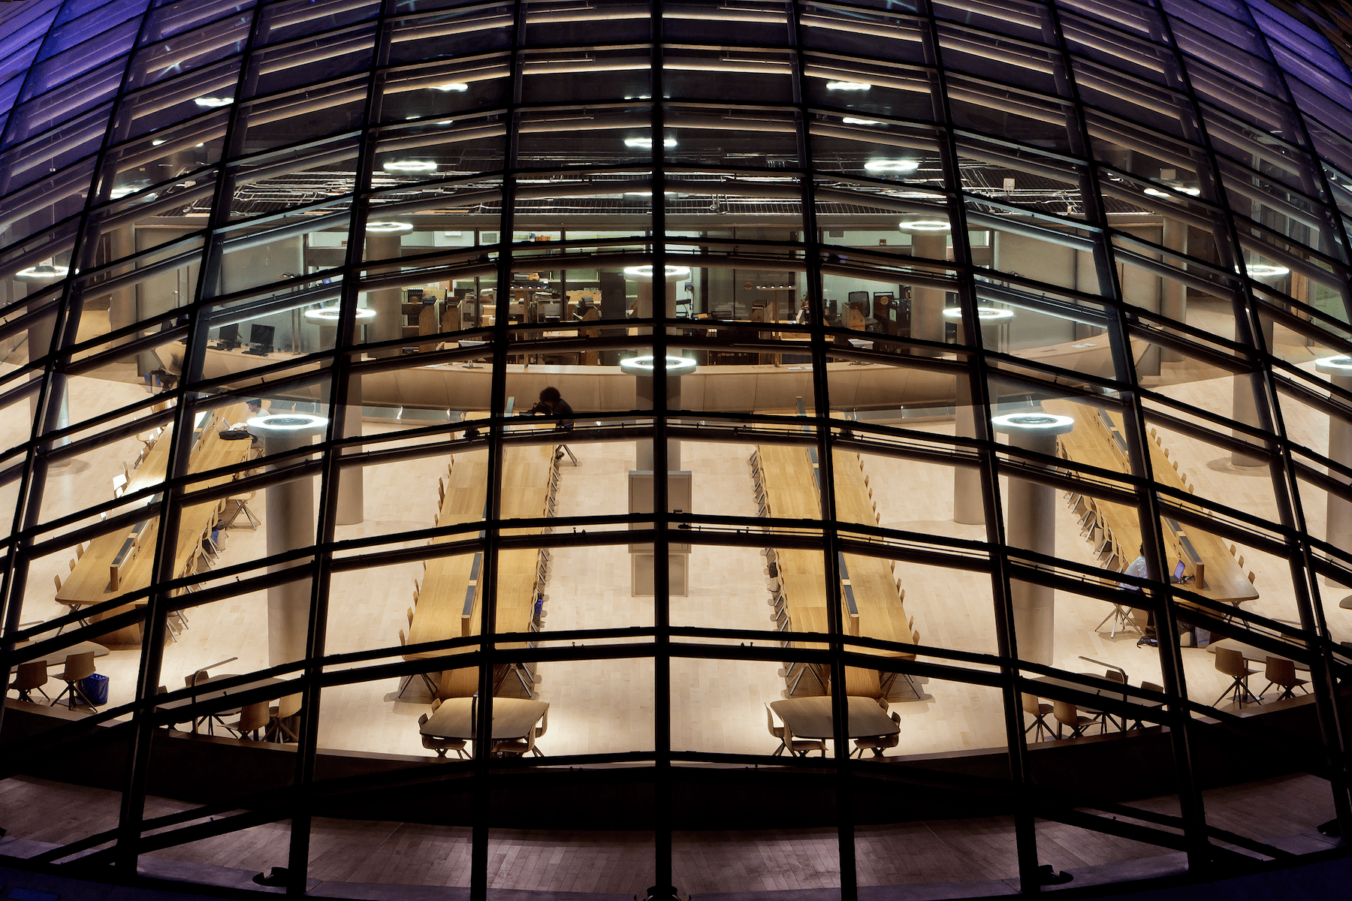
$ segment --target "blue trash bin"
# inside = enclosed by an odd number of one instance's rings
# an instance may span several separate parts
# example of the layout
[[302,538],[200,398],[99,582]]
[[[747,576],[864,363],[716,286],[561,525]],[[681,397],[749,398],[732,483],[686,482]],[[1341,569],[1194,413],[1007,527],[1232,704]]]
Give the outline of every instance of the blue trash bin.
[[108,690],[109,680],[107,676],[95,673],[80,681],[79,687],[89,702],[96,706],[106,705],[108,698]]

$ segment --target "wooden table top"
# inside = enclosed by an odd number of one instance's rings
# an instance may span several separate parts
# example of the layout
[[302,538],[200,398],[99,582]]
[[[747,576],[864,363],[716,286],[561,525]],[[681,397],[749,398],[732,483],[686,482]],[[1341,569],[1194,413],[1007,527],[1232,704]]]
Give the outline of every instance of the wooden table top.
[[[795,737],[807,739],[829,739],[834,736],[830,697],[806,697],[785,699],[771,702],[770,707],[781,719]],[[848,718],[847,732],[850,739],[898,734],[900,730],[873,698],[849,696],[848,701]]]
[[[524,739],[550,708],[548,702],[494,696],[493,703],[492,740]],[[473,740],[475,736],[471,714],[472,706],[478,705],[474,698],[448,698],[420,729],[420,733],[440,738]]]
[[1096,684],[1085,685],[1058,677],[1044,676],[1033,678],[1029,681],[1040,684],[1072,689],[1098,696],[1109,695],[1116,695],[1126,701],[1125,691],[1122,684],[1109,681],[1098,674],[1090,673],[1082,673],[1084,677],[1096,680]]
[[[131,532],[131,528],[95,537],[55,597],[58,602],[69,605],[86,605],[111,600],[123,594],[142,589],[150,584],[159,520],[154,516],[143,530],[137,551],[130,561],[123,564],[118,590],[111,589],[110,567]],[[244,440],[228,441],[220,438],[218,429],[243,417],[246,406],[242,403],[213,411],[216,415],[205,423],[201,443],[189,455],[189,474],[204,473],[246,460],[252,443]],[[212,523],[216,501],[188,505],[182,511],[175,552],[175,573],[181,571],[200,542],[203,530]],[[152,447],[128,486],[128,492],[154,486],[163,481],[172,435],[167,429]],[[193,486],[198,488],[216,485],[232,477],[224,476]]]
[[1308,671],[1309,665],[1295,658],[1273,653],[1234,639],[1227,638],[1209,643],[1206,650],[1213,655],[1219,649],[1227,649],[1238,650],[1247,661],[1265,665],[1267,658],[1271,657],[1281,660],[1290,660],[1297,669]]
[[159,710],[176,710],[193,704],[239,694],[255,688],[283,684],[284,680],[273,677],[260,678],[228,689],[215,689],[211,687],[213,683],[232,678],[238,678],[238,674],[219,674],[199,681],[196,685],[197,693],[193,696],[156,705]]
[[[110,653],[109,647],[90,641],[83,641],[65,648],[59,649],[46,655],[45,658],[48,666],[64,666],[67,657],[93,651],[96,658],[106,656]],[[18,649],[33,646],[33,641],[26,640],[16,643],[15,648]]]
[[[1190,589],[1203,596],[1220,601],[1235,603],[1257,599],[1259,595],[1231,554],[1224,540],[1213,534],[1192,526],[1182,525],[1177,531],[1162,520],[1161,525],[1175,560],[1179,558],[1179,541],[1185,535],[1205,565],[1205,584],[1199,587],[1194,582]],[[1077,421],[1074,430],[1058,437],[1059,443],[1070,460],[1126,474],[1129,468],[1108,427],[1121,431],[1120,421],[1108,412],[1106,424],[1096,407],[1062,399],[1043,401],[1043,409],[1050,413],[1070,416]],[[1136,509],[1115,503],[1099,501],[1098,506],[1128,562],[1133,559],[1142,542],[1139,518]],[[1153,441],[1147,441],[1151,456],[1152,468],[1158,483],[1187,493],[1186,485],[1160,447]],[[1193,565],[1184,555],[1185,571],[1196,574]]]

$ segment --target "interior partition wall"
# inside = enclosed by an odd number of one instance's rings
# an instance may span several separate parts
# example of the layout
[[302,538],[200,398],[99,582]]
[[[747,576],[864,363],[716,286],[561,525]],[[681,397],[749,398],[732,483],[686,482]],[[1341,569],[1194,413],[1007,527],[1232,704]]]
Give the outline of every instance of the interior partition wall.
[[[1284,773],[1307,774],[1338,825],[1350,829],[1345,693],[1352,600],[1352,339],[1348,247],[1352,199],[1348,49],[1318,11],[1249,0],[660,3],[32,0],[0,9],[0,481],[6,675],[98,645],[108,703],[62,711],[7,699],[1,776],[96,787],[112,812],[32,852],[40,861],[125,878],[194,843],[273,836],[251,862],[299,894],[319,867],[314,839],[334,819],[427,822],[473,898],[493,893],[490,864],[521,829],[625,832],[639,890],[691,893],[693,847],[791,828],[829,836],[813,878],[848,901],[867,885],[972,879],[887,869],[910,853],[894,827],[927,818],[994,817],[992,878],[1038,892],[1056,841],[1089,833],[1179,855],[1196,878],[1293,853],[1274,835],[1237,835],[1209,807],[1216,786]],[[463,702],[480,737],[516,703],[542,698],[552,713],[528,734],[544,755],[484,739],[437,757],[415,720]],[[820,698],[831,724],[797,755],[774,704]],[[276,745],[202,737],[260,703]],[[851,726],[858,699],[907,717],[883,737]],[[1242,648],[1240,687],[1205,640]],[[202,698],[193,680],[209,669],[228,694]],[[546,386],[561,390],[571,415],[536,405]],[[711,876],[700,892],[743,888]]]

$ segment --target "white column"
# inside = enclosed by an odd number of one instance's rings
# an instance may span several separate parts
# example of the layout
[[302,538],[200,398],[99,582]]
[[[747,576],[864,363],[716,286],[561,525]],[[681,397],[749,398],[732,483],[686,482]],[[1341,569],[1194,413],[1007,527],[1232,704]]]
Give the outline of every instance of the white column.
[[[315,516],[313,478],[307,475],[267,487],[265,493],[267,521],[266,552],[270,556],[313,544],[315,536]],[[308,580],[297,580],[268,588],[268,666],[276,666],[302,659],[305,653],[311,585]],[[325,418],[308,414],[273,414],[250,419],[247,424],[249,431],[263,439],[265,452],[269,457],[309,445],[314,435],[321,433],[328,422]],[[309,557],[291,562],[269,566],[269,573],[279,572],[308,564]]]
[[[335,521],[337,525],[354,525],[364,521],[364,467],[343,469],[340,474]],[[350,376],[343,434],[344,438],[359,437],[362,433],[362,389],[360,376]],[[320,344],[326,349],[336,347],[337,319],[340,314],[337,307],[324,307],[305,312],[306,321],[319,324]],[[376,318],[375,312],[367,308],[358,308],[356,312],[355,340],[360,340],[361,327]],[[343,455],[354,455],[361,452],[360,445],[347,448]]]
[[[1161,296],[1161,314],[1179,323],[1186,323],[1187,307],[1186,286],[1179,280],[1163,278]],[[1163,244],[1168,249],[1183,254],[1187,253],[1188,241],[1188,224],[1166,216],[1163,227]],[[1162,362],[1180,362],[1184,359],[1181,353],[1171,348],[1160,347],[1160,358]],[[1186,264],[1175,263],[1182,268],[1186,270]]]
[[[1259,429],[1263,428],[1258,411],[1258,405],[1251,378],[1246,375],[1238,374],[1233,377],[1233,387],[1232,416],[1233,420]],[[1264,457],[1237,451],[1231,453],[1231,464],[1237,466],[1264,466],[1269,461]],[[1271,349],[1273,336],[1273,320],[1264,318],[1262,325],[1266,348]]]
[[[402,338],[402,289],[395,287],[372,290],[366,293],[368,306],[375,311],[375,317],[368,329],[368,339],[373,342],[382,342]],[[401,252],[400,232],[371,233],[368,229],[366,240],[367,260],[384,260],[399,259]],[[397,347],[371,354],[378,357],[396,356],[401,351]],[[505,316],[505,306],[500,310]]]
[[[985,525],[981,472],[977,468],[957,467],[954,476],[954,523]],[[975,419],[970,381],[967,377],[958,376],[955,405],[955,433],[957,437],[976,438]],[[981,325],[982,343],[986,349],[1000,351],[1005,350],[1000,341],[1000,326],[1013,317],[1012,311],[991,307],[978,307],[976,314]],[[965,343],[965,330],[958,307],[945,312],[944,319],[958,323],[958,338],[960,343]]]
[[[1050,556],[1055,555],[1055,518],[1057,513],[1054,488],[1021,478],[1010,477],[1006,508],[1006,541],[1011,546]],[[1054,662],[1054,591],[1052,587],[1012,579],[1011,592],[1016,640],[1020,659],[1047,665]],[[1011,446],[1050,456],[1056,455],[1056,436],[1071,430],[1075,424],[1071,418],[1036,412],[1003,415],[991,419],[996,431],[1008,434]]]
[[[913,339],[942,342],[945,334],[943,312],[946,301],[946,291],[940,288],[925,286],[917,286],[913,289],[910,316],[910,334]],[[912,257],[945,261],[948,253],[948,231],[915,233],[912,237]]]
[[[1325,541],[1341,548],[1352,547],[1352,502],[1329,492],[1327,496]],[[1339,418],[1330,416],[1328,457],[1336,463],[1352,467],[1352,424]],[[1327,374],[1335,387],[1344,391],[1352,391],[1352,357],[1338,356],[1316,361],[1316,368],[1319,372]],[[1342,583],[1325,576],[1325,584],[1341,585]]]

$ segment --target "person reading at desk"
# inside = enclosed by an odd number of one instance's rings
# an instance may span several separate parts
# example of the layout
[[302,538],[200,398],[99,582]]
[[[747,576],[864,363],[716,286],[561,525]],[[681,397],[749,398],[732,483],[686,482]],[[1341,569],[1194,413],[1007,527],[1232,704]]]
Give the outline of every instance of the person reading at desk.
[[537,404],[530,409],[529,413],[533,415],[544,415],[558,419],[555,426],[556,431],[571,431],[574,426],[572,419],[574,412],[571,406],[562,397],[558,389],[550,386],[541,390]]

